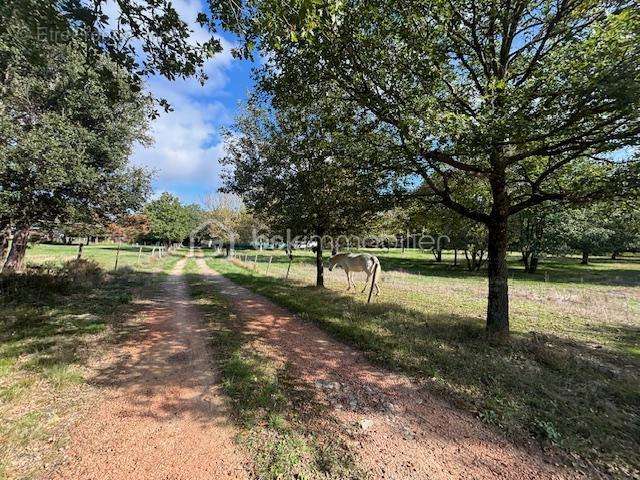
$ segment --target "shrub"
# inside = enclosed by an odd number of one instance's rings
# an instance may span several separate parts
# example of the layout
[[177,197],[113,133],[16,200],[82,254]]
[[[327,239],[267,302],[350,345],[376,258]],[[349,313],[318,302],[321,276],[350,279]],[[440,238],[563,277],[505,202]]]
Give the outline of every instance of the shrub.
[[0,275],[0,296],[3,304],[16,302],[45,303],[50,295],[65,295],[71,293],[80,287],[91,288],[103,282],[105,278],[104,272],[96,262],[88,260],[81,259],[68,261],[61,265],[51,263],[40,265],[29,265],[24,274],[13,273]]

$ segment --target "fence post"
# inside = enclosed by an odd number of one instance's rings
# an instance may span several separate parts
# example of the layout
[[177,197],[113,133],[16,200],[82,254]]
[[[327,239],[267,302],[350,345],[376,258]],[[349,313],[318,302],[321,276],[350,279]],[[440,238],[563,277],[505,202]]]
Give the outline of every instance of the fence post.
[[370,303],[372,296],[373,289],[375,284],[378,266],[377,262],[374,266],[373,276],[372,277],[372,281],[369,294],[367,303]]
[[119,255],[121,246],[121,242],[119,242],[117,248],[115,263],[114,270],[115,271],[117,270],[118,266]]
[[80,260],[82,256],[83,249],[83,245],[84,244],[80,243],[78,249],[77,260]]
[[269,273],[270,267],[272,262],[273,256],[271,256],[270,255],[269,260],[266,271],[266,275],[270,274]]
[[285,278],[285,280],[288,280],[289,275],[292,262],[293,258],[293,257],[291,254],[289,257],[289,262]]
[[143,247],[141,245],[139,248],[139,251],[137,259],[137,265],[139,265]]
[[256,254],[254,260],[254,271],[258,270],[257,269],[258,254]]

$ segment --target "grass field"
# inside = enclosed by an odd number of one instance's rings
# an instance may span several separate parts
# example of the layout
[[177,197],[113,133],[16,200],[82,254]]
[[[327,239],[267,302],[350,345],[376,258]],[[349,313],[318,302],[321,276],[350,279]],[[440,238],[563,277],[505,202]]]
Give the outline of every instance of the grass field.
[[[82,407],[95,393],[88,382],[92,368],[111,344],[121,341],[131,330],[126,320],[142,307],[135,302],[157,287],[160,272],[168,270],[179,258],[167,256],[157,261],[141,263],[139,269],[123,268],[111,274],[88,263],[82,271],[64,270],[60,268],[65,259],[75,258],[75,247],[39,245],[29,250],[28,263],[47,263],[49,272],[15,277],[0,277],[2,296],[0,303],[0,456],[0,478],[36,478],[58,455],[58,451],[66,442],[66,429],[76,418]],[[110,245],[86,247],[86,257],[93,259],[106,268],[110,267],[115,252]],[[121,258],[126,267],[137,260],[137,255],[127,251]]]
[[567,462],[585,470],[591,468],[623,478],[640,474],[640,452],[637,447],[640,430],[640,258],[618,260],[594,259],[592,265],[582,267],[574,257],[542,263],[538,274],[526,275],[513,257],[510,290],[513,336],[508,343],[489,343],[482,329],[486,304],[486,281],[482,274],[471,274],[462,267],[453,268],[447,255],[443,264],[436,264],[430,255],[409,250],[405,254],[378,252],[383,269],[382,295],[368,306],[365,293],[345,293],[346,279],[343,271],[326,272],[327,290],[312,288],[314,278],[313,257],[307,253],[296,254],[288,282],[283,281],[288,260],[278,252],[262,252],[254,264],[256,252],[238,252],[241,258],[234,261],[208,257],[210,265],[233,280],[263,294],[315,322],[335,336],[360,348],[376,363],[407,372],[424,382],[426,386],[517,439],[532,436],[564,452]]
[[[82,258],[95,261],[106,270],[112,270],[115,266],[116,256],[118,256],[118,268],[129,267],[144,271],[154,270],[159,260],[157,253],[152,257],[153,246],[142,246],[142,253],[139,258],[140,247],[122,244],[118,255],[118,245],[113,243],[104,243],[102,244],[90,244],[83,247]],[[33,244],[27,251],[26,260],[27,265],[59,264],[67,260],[76,259],[78,252],[78,245]]]
[[[336,337],[362,350],[374,363],[408,373],[429,389],[517,440],[533,437],[555,451],[563,452],[567,463],[588,472],[591,468],[621,479],[640,475],[640,282],[640,258],[594,259],[590,266],[581,266],[577,258],[545,260],[536,275],[524,274],[515,254],[511,259],[510,287],[512,336],[509,342],[491,343],[485,336],[483,327],[487,285],[483,273],[470,273],[462,266],[453,267],[449,251],[439,265],[431,254],[411,251],[378,252],[383,269],[380,296],[367,306],[365,293],[347,293],[344,271],[325,272],[327,289],[314,289],[314,258],[310,252],[296,252],[288,281],[283,281],[289,261],[281,252],[245,251],[231,262],[206,252],[208,263],[226,276],[261,293],[320,326]],[[66,440],[64,431],[96,391],[86,382],[101,352],[131,332],[125,321],[140,308],[139,301],[159,286],[159,273],[168,271],[183,253],[154,259],[149,246],[138,261],[138,248],[121,247],[118,272],[113,272],[117,245],[87,245],[82,258],[94,260],[101,268],[78,275],[59,269],[65,260],[76,258],[76,246],[35,245],[28,250],[27,263],[46,266],[39,274],[3,281],[0,308],[0,451],[0,478],[30,478],[46,467]],[[281,364],[238,333],[238,320],[190,260],[187,265],[187,280],[209,326],[223,380],[243,434],[263,478],[276,478],[296,465],[297,473],[312,474],[317,467],[334,478],[359,476],[348,453],[332,442],[321,413],[305,400],[304,391]],[[63,272],[52,278],[46,271]]]

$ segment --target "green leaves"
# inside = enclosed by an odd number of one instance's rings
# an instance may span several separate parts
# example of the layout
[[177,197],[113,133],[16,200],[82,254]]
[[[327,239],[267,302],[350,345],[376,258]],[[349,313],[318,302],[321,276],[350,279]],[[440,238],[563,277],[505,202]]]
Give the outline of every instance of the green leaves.
[[150,230],[146,237],[151,240],[166,243],[170,243],[175,242],[180,243],[185,239],[189,237],[190,233],[199,226],[203,219],[203,215],[200,209],[197,205],[182,205],[177,197],[165,192],[158,199],[151,202],[145,207],[144,212],[148,219]]
[[[145,76],[160,75],[170,79],[196,76],[204,80],[206,76],[203,69],[205,62],[223,49],[219,41],[214,36],[203,42],[196,42],[190,24],[194,21],[211,32],[215,32],[215,22],[202,11],[194,18],[182,18],[171,2],[153,1],[117,0],[109,5],[107,0],[90,1],[86,0],[5,0],[0,8],[0,31],[9,31],[20,26],[20,35],[14,35],[13,40],[29,48],[30,52],[25,54],[26,63],[33,65],[44,61],[39,50],[45,44],[65,44],[72,38],[82,43],[90,64],[93,56],[107,55],[112,61],[127,71],[129,83],[137,85],[139,89]],[[6,54],[13,43],[9,42],[5,45],[0,44],[0,58],[4,49]],[[0,72],[4,68],[0,59]]]
[[[13,51],[2,50],[5,70],[2,101],[0,105],[0,186],[0,221],[30,225],[72,221],[100,222],[107,221],[141,205],[149,190],[148,174],[127,164],[134,143],[146,141],[148,101],[131,87],[126,73],[103,55],[99,55],[87,66],[87,53],[82,43],[72,38],[64,43],[22,43],[18,37],[14,39],[15,29],[0,30],[0,45],[18,45]],[[32,57],[36,50],[40,61],[32,63],[25,60]]]
[[[225,186],[228,191],[241,195],[246,205],[278,233],[290,228],[297,235],[338,235],[344,233],[352,233],[368,224],[371,214],[388,206],[384,193],[390,185],[391,178],[384,172],[372,170],[368,162],[373,158],[383,159],[388,155],[383,148],[385,137],[369,130],[366,122],[356,123],[353,109],[334,100],[328,92],[317,91],[313,103],[290,106],[285,105],[275,111],[270,110],[268,105],[251,103],[246,113],[238,118],[235,130],[227,135],[227,155],[223,162],[230,167]],[[353,124],[345,123],[346,118],[354,120]]]

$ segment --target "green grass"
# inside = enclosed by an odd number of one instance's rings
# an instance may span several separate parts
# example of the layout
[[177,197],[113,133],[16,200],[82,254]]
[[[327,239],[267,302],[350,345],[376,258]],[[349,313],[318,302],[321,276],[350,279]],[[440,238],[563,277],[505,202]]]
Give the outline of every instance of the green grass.
[[[134,302],[151,294],[159,285],[159,276],[150,273],[171,269],[178,257],[167,257],[153,265],[143,265],[139,271],[128,267],[107,273],[90,263],[75,271],[61,267],[68,254],[68,247],[46,246],[48,265],[46,269],[31,271],[28,275],[0,276],[0,403],[0,478],[34,478],[40,475],[45,464],[55,458],[65,438],[65,431],[74,415],[94,392],[88,383],[91,372],[91,361],[115,343],[122,341],[136,328],[127,320],[145,305]],[[93,257],[106,254],[96,247]]]
[[296,478],[313,479],[348,479],[363,478],[364,474],[357,468],[353,455],[341,441],[332,433],[338,426],[332,419],[327,417],[325,408],[315,402],[307,386],[296,380],[287,364],[283,364],[263,345],[242,333],[241,319],[235,316],[225,301],[216,293],[210,280],[197,274],[197,268],[193,260],[189,260],[186,271],[192,297],[197,300],[211,335],[215,360],[221,371],[224,390],[230,398],[235,419],[242,432],[242,442],[254,456],[256,477],[267,480]]
[[[563,284],[583,288],[593,286],[602,287],[633,286],[640,287],[640,256],[628,254],[612,261],[609,257],[593,256],[588,265],[580,265],[580,258],[576,256],[550,257],[541,259],[540,266],[535,274],[526,273],[520,260],[521,254],[512,251],[508,256],[510,278],[532,284],[544,283],[555,284],[560,288]],[[463,251],[458,252],[458,265],[454,266],[454,255],[452,251],[443,251],[442,262],[436,262],[432,251],[421,251],[417,249],[407,249],[403,252],[399,249],[384,250],[380,249],[360,249],[352,252],[368,252],[379,256],[385,271],[395,271],[435,277],[483,281],[486,274],[484,268],[479,272],[471,272],[467,270]],[[266,250],[261,252],[250,250],[236,251],[236,256],[243,259],[247,256],[247,262],[253,263],[256,253],[263,270],[269,257],[273,257],[273,266],[287,265],[288,259],[282,250]],[[306,264],[311,265],[315,263],[315,257],[312,252],[305,250],[297,250],[294,254],[294,264]]]
[[[173,257],[177,261],[181,255],[180,251],[175,255],[166,255],[161,259],[157,259],[157,254],[151,257],[153,246],[143,246],[139,262],[138,259],[140,247],[129,245],[121,245],[119,254],[117,253],[119,245],[112,243],[89,244],[83,247],[82,258],[95,261],[105,270],[110,271],[114,269],[116,257],[118,255],[118,268],[128,267],[140,271],[153,271],[160,265],[165,269],[167,258]],[[78,245],[36,244],[31,244],[27,252],[26,259],[27,264],[38,265],[59,264],[66,260],[71,260],[77,257]]]
[[[574,284],[568,281],[578,267],[561,263],[556,282],[517,276],[511,283],[512,336],[509,342],[493,343],[485,337],[483,321],[486,298],[486,279],[460,270],[449,273],[450,266],[411,267],[415,273],[400,272],[386,254],[380,254],[383,270],[383,294],[370,305],[366,305],[366,294],[345,294],[346,280],[342,271],[327,272],[327,289],[319,290],[311,286],[314,273],[307,257],[297,258],[289,282],[282,281],[287,260],[275,256],[268,277],[264,261],[254,271],[252,262],[244,266],[221,259],[208,258],[210,265],[234,281],[247,286],[319,325],[334,336],[359,348],[375,363],[400,370],[423,380],[429,388],[518,440],[532,436],[564,453],[568,463],[585,471],[594,468],[621,478],[640,474],[640,451],[637,447],[640,436],[640,358],[637,354],[640,334],[639,290],[633,281],[613,286],[593,281]],[[616,278],[605,269],[599,274],[603,278]],[[586,271],[593,277],[599,266]],[[414,251],[412,263],[419,263]]]

